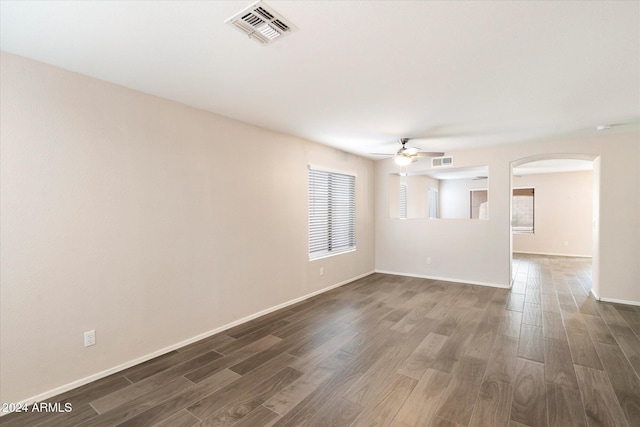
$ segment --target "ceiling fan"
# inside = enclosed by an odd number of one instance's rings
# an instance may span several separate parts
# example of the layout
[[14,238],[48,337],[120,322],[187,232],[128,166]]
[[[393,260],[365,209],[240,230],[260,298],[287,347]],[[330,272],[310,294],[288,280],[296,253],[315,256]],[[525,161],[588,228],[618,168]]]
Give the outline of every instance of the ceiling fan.
[[402,138],[397,141],[403,146],[395,154],[389,153],[368,153],[372,155],[389,156],[394,156],[395,163],[401,166],[406,166],[413,162],[417,161],[418,157],[437,157],[444,156],[444,152],[423,152],[418,149],[420,148],[412,147],[405,147],[410,138]]

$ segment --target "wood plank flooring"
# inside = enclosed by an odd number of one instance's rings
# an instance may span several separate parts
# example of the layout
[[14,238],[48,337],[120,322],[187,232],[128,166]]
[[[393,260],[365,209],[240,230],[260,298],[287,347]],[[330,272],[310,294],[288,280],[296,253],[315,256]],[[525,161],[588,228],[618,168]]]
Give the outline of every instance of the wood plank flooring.
[[0,417],[1,426],[297,426],[629,426],[640,426],[640,307],[596,302],[590,293],[590,259],[521,255],[514,258],[514,284],[511,290],[381,274],[373,275],[257,319],[51,399],[51,403],[72,404],[70,413],[15,413]]

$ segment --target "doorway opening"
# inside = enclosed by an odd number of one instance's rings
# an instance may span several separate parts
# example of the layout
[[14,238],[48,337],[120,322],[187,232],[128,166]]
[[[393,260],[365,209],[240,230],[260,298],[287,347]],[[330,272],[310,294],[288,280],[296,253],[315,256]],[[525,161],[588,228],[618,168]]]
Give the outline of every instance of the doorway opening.
[[[572,259],[583,278],[583,283],[589,283],[594,290],[598,290],[597,275],[599,259],[598,252],[599,172],[599,160],[597,156],[578,154],[550,154],[527,157],[511,162],[510,201],[510,274],[512,290],[522,286],[523,280],[536,281],[536,275],[549,274],[540,270],[542,264],[568,262]],[[536,265],[536,271],[529,271],[529,265]]]

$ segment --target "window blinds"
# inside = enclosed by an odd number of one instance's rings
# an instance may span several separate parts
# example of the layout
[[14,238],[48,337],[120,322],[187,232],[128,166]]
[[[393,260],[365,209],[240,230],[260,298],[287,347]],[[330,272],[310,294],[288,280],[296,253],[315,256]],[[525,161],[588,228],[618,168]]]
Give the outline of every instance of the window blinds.
[[310,259],[326,256],[355,249],[355,176],[313,169],[309,168],[309,255]]
[[399,218],[402,219],[406,219],[407,217],[407,185],[405,184],[401,184],[400,189],[400,201]]

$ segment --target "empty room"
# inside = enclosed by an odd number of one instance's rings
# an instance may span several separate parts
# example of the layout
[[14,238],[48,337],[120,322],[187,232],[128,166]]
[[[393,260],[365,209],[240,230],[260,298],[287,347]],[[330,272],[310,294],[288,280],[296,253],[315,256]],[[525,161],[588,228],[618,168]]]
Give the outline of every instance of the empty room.
[[508,426],[640,426],[640,1],[137,1],[0,1],[0,426]]

